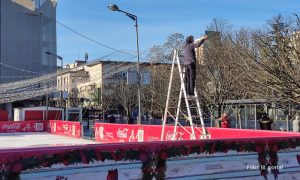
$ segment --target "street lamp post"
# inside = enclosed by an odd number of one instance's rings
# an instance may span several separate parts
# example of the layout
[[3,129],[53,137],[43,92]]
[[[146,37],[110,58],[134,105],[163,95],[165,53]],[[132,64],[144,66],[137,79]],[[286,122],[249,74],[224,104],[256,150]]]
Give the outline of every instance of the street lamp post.
[[137,76],[138,94],[138,122],[136,123],[141,124],[141,82],[140,69],[139,64],[140,66],[139,53],[139,46],[138,29],[138,21],[137,16],[127,12],[119,9],[117,5],[113,4],[114,5],[109,5],[108,8],[113,11],[117,11],[121,12],[125,14],[130,18],[135,21],[136,36],[137,54]]
[[[61,60],[61,73],[63,69],[63,57],[62,57],[58,55],[47,51],[48,52],[43,52],[46,54],[54,56],[58,59]],[[60,92],[60,102],[62,108],[63,105],[63,94],[62,85],[62,81],[63,77],[62,79],[62,73],[59,75],[61,76],[61,80],[60,85],[61,83]]]

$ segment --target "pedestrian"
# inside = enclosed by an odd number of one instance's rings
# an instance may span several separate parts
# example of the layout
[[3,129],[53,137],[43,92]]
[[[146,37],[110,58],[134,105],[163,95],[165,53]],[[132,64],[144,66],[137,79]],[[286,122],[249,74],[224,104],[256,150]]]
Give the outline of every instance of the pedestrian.
[[134,124],[134,118],[131,116],[130,115],[128,122],[128,124]]
[[230,120],[228,114],[225,112],[224,112],[221,118],[221,127],[224,128],[230,128]]
[[299,115],[300,117],[299,113],[297,113],[295,119],[293,121],[293,132],[300,132],[300,119]]
[[116,117],[115,119],[114,115],[111,115],[109,119],[109,123],[115,123],[116,121]]
[[195,48],[197,48],[201,46],[208,37],[206,35],[198,39],[194,40],[194,37],[190,35],[186,39],[186,44],[184,50],[184,56],[185,74],[185,88],[187,92],[188,95],[193,96],[194,94],[195,83],[196,77],[196,59]]
[[272,130],[271,126],[273,122],[268,116],[267,113],[263,113],[262,116],[263,117],[259,120],[260,128],[263,130]]

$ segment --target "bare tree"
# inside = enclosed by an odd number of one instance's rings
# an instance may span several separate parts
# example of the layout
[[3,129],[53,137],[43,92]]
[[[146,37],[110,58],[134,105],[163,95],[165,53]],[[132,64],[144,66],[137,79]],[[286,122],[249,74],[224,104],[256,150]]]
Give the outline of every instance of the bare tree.
[[[144,90],[146,99],[146,103],[149,105],[148,108],[152,114],[156,117],[161,117],[164,111],[165,105],[167,98],[167,94],[168,88],[171,69],[171,64],[163,63],[157,63],[151,65],[150,71],[152,75],[152,81],[150,86],[149,86]],[[172,97],[171,106],[175,106],[176,102],[176,98],[178,101],[178,98],[180,87],[179,75],[177,70],[175,70],[175,76],[173,84],[172,93],[171,92]]]
[[116,99],[115,97],[117,89],[116,88],[114,84],[102,84],[104,85],[100,88],[96,88],[90,95],[90,101],[89,105],[95,109],[98,109],[102,111],[103,115],[105,115],[109,109],[115,106]]
[[[174,49],[182,50],[184,45],[184,37],[182,34],[178,33],[174,33],[169,36],[168,37],[166,41],[163,45],[156,45],[151,48],[148,54],[147,59],[152,63],[168,63],[172,62],[172,58]],[[182,52],[180,55],[182,56]]]
[[283,17],[280,15],[270,20],[268,25],[265,29],[257,30],[252,32],[252,37],[249,41],[252,46],[252,49],[237,41],[237,48],[242,49],[243,56],[247,57],[245,63],[244,70],[247,70],[248,81],[254,83],[257,88],[251,90],[253,94],[278,101],[283,101],[292,100],[296,102],[300,102],[300,70],[299,72],[300,56],[299,46],[300,32],[299,19],[294,17]]
[[209,33],[209,39],[205,44],[203,50],[203,63],[199,65],[198,69],[199,71],[197,79],[198,88],[204,104],[210,105],[218,108],[218,116],[220,116],[222,111],[223,106],[225,101],[230,99],[243,98],[247,95],[247,90],[240,88],[239,82],[242,78],[242,75],[239,71],[240,62],[239,61],[239,55],[236,51],[236,49],[230,40],[231,26],[224,20],[220,19],[214,19],[211,24],[208,28]]
[[[157,46],[153,46],[150,50],[149,55],[148,53],[148,58],[151,64],[150,70],[152,77],[152,81],[150,86],[144,91],[146,99],[145,103],[149,105],[150,110],[156,117],[160,117],[163,113],[165,106],[167,95],[168,86],[170,75],[171,63],[173,59],[173,53],[174,49],[178,49],[182,54],[182,50],[184,43],[184,36],[179,33],[175,33],[168,36],[167,41],[163,45]],[[178,99],[178,95],[180,88],[180,81],[178,71],[175,67],[175,74],[176,72],[174,83],[172,95],[172,99],[171,103],[176,103],[175,99],[179,100]]]
[[129,117],[131,116],[132,109],[136,106],[137,106],[137,86],[135,85],[128,85],[127,86],[126,81],[119,81],[119,82],[115,84],[115,94],[114,92],[115,98],[115,103],[118,104],[122,105],[126,113],[126,116]]

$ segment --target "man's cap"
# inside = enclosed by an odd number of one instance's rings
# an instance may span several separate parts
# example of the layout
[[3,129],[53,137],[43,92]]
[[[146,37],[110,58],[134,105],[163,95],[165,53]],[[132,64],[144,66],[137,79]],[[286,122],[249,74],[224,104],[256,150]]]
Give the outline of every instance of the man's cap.
[[186,38],[186,43],[192,43],[193,41],[193,36],[191,35]]

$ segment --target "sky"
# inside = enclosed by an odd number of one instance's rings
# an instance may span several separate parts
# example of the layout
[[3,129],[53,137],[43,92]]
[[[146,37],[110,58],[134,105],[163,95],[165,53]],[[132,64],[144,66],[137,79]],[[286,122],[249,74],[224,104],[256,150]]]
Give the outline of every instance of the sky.
[[105,46],[101,46],[74,33],[57,23],[57,54],[64,57],[64,63],[70,63],[76,60],[83,60],[86,51],[89,56],[89,61],[104,57],[112,60],[116,59],[121,60],[136,60],[132,57],[115,51],[106,47],[106,46],[123,51],[130,54],[136,55],[136,34],[133,20],[132,20],[124,14],[119,12],[110,11],[107,6],[111,4],[117,4],[120,9],[136,15],[138,19],[140,50],[142,61],[150,48],[155,45],[162,45],[166,40],[168,36],[174,33],[181,33],[185,36],[192,35],[199,37],[203,35],[207,26],[211,23],[214,18],[224,19],[236,29],[241,27],[250,28],[258,28],[264,26],[268,20],[279,14],[285,15],[300,14],[300,1],[296,0],[58,0],[57,7],[57,21],[74,30]]

